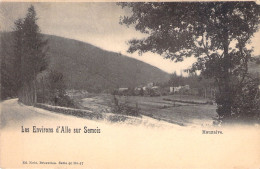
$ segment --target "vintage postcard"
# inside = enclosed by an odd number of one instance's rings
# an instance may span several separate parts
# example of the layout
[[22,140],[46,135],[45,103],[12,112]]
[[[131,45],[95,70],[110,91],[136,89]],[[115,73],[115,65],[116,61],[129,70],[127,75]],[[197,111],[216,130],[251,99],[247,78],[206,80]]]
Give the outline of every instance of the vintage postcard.
[[131,168],[149,169],[153,168],[214,169],[260,169],[260,11],[260,4],[254,1],[178,1],[112,2],[18,1],[0,1],[0,8],[0,97],[0,168],[119,168]]

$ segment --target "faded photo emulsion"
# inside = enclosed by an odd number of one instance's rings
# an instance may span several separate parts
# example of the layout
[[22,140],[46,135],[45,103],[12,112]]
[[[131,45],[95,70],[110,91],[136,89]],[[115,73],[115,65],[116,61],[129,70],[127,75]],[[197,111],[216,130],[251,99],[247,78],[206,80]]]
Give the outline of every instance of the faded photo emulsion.
[[260,32],[260,5],[253,1],[230,1],[136,2],[17,2],[0,1],[0,8],[0,168],[130,168],[148,169],[153,168],[188,168],[214,169],[235,168],[239,169],[250,168],[260,168]]

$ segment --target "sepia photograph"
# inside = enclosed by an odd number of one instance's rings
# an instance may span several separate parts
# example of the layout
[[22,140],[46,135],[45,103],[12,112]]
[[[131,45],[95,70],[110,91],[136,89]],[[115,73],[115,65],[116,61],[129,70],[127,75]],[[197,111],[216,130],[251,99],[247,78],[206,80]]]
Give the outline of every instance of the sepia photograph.
[[25,1],[9,2],[0,0],[0,168],[132,168],[149,169],[153,168],[214,169],[260,169],[260,3],[256,1],[179,1],[105,2]]

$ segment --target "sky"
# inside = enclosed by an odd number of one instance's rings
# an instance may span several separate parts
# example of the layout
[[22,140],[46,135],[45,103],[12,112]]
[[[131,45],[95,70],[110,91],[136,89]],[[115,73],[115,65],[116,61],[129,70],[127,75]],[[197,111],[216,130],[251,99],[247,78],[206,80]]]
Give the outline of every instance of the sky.
[[[110,3],[105,2],[97,3],[86,2],[84,3],[80,2],[76,3],[52,2],[24,3],[15,2],[3,3],[0,3],[0,23],[5,23],[0,25],[0,31],[11,31],[14,26],[14,21],[20,18],[24,18],[28,8],[32,3],[35,7],[38,18],[38,24],[42,33],[46,34],[55,35],[78,40],[89,43],[106,50],[110,51],[119,52],[130,57],[143,61],[159,68],[169,73],[173,73],[175,71],[179,74],[182,70],[186,69],[192,65],[192,63],[196,61],[194,58],[187,58],[182,62],[176,63],[170,60],[166,59],[159,55],[149,52],[140,56],[136,53],[131,54],[126,52],[129,46],[127,42],[134,38],[142,38],[147,36],[136,31],[133,27],[128,27],[119,24],[120,16],[129,15],[130,11],[122,8],[111,1]],[[255,55],[260,55],[260,48],[256,45],[260,40],[260,33],[257,33],[252,40],[252,43],[255,48]]]

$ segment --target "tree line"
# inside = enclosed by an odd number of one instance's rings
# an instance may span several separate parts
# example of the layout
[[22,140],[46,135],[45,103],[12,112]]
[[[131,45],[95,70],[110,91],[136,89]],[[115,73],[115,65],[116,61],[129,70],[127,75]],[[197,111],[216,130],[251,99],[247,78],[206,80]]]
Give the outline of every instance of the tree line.
[[[14,29],[12,33],[7,36],[9,34],[2,34],[1,39],[1,99],[16,97],[18,97],[20,102],[29,105],[34,105],[37,103],[46,103],[67,106],[73,106],[73,102],[66,95],[65,91],[66,87],[62,73],[49,69],[48,64],[48,40],[45,40],[43,36],[40,32],[40,28],[37,24],[37,20],[38,20],[34,6],[31,5],[28,9],[26,16],[15,21],[14,24]],[[6,43],[9,39],[6,38],[11,38],[11,44]]]

